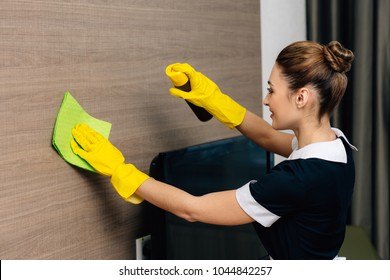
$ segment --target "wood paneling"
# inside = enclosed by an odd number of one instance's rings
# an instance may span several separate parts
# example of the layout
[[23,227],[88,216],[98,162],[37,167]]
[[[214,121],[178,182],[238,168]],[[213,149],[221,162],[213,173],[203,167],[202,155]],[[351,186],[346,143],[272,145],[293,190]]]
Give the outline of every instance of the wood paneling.
[[164,73],[166,65],[176,62],[188,62],[214,80],[223,91],[254,112],[260,113],[261,108],[259,0],[202,0],[198,1],[182,0],[129,1],[121,0],[14,0],[0,2],[0,118],[2,123],[0,133],[0,259],[135,259],[135,238],[144,235],[146,218],[142,206],[125,203],[114,191],[106,177],[72,167],[61,159],[50,144],[55,120],[65,91],[69,90],[89,114],[113,124],[110,139],[124,154],[127,160],[146,172],[153,157],[159,152],[237,135],[237,131],[228,129],[214,119],[207,123],[199,122],[184,101],[172,97],[168,90],[171,85]]

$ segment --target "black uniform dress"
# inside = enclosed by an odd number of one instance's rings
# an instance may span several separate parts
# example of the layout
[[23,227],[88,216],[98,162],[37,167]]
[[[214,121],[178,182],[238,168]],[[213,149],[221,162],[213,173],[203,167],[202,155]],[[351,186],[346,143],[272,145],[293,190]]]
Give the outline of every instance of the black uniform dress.
[[335,259],[344,240],[346,223],[354,186],[355,172],[352,150],[357,150],[346,139],[343,133],[337,129],[333,129],[337,135],[337,139],[333,141],[314,143],[297,150],[297,141],[295,137],[292,143],[293,151],[289,158],[272,168],[271,172],[263,177],[258,181],[252,181],[237,190],[236,195],[238,202],[245,212],[256,221],[254,225],[258,235],[271,258],[276,259]]

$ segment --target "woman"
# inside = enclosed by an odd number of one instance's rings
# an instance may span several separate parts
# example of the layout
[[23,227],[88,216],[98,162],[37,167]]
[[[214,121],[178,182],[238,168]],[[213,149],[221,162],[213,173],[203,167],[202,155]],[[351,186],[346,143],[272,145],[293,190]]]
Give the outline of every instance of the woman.
[[[277,58],[268,82],[269,88],[264,103],[271,111],[272,126],[254,114],[248,111],[219,90],[218,86],[201,73],[196,71],[189,64],[177,64],[172,66],[173,70],[185,73],[190,79],[192,91],[188,93],[174,88],[170,90],[171,94],[185,99],[204,108],[228,127],[235,128],[263,148],[289,158],[274,167],[270,173],[264,176],[258,181],[252,181],[237,189],[213,193],[198,197],[189,194],[177,188],[150,178],[131,164],[125,164],[122,154],[106,139],[86,125],[78,125],[72,131],[74,139],[71,144],[73,151],[91,164],[98,172],[111,177],[111,182],[121,196],[126,200],[133,203],[140,203],[144,199],[157,206],[187,220],[222,225],[236,225],[254,222],[258,234],[270,257],[276,259],[332,259],[336,257],[344,239],[346,221],[354,184],[354,164],[351,150],[356,148],[349,144],[342,132],[330,127],[330,118],[332,113],[344,94],[347,84],[345,72],[349,71],[354,55],[337,42],[332,42],[325,46],[309,41],[292,43],[280,52]],[[295,135],[280,132],[280,130],[291,129]]]

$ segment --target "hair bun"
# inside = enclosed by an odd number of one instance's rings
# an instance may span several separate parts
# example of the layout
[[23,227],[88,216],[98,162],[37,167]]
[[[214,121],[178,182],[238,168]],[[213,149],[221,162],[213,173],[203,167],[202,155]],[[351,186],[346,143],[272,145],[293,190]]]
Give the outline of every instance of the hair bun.
[[324,46],[323,50],[324,52],[325,58],[328,62],[331,68],[335,71],[342,73],[348,72],[351,68],[351,64],[354,59],[354,55],[352,51],[343,47],[338,41],[333,41],[328,44],[329,45]]

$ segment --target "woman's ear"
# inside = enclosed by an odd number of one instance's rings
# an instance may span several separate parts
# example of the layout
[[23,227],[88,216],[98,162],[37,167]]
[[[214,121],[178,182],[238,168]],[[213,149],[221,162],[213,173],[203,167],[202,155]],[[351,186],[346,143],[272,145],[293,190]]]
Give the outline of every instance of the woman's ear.
[[298,108],[300,109],[304,107],[308,104],[310,96],[310,91],[308,88],[304,87],[305,88],[301,88],[296,92],[295,99],[295,103],[297,107]]

